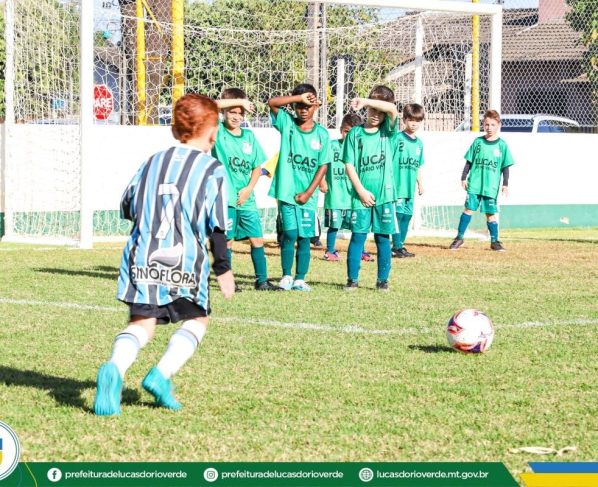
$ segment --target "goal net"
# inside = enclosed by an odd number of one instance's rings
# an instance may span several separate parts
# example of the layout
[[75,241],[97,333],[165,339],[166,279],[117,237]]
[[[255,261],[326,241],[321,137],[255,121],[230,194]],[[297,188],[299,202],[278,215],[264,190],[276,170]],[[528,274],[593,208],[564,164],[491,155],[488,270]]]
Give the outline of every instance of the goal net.
[[[353,97],[366,96],[374,85],[385,84],[394,90],[399,112],[406,103],[420,102],[426,110],[425,131],[451,131],[470,122],[472,81],[479,80],[480,107],[500,101],[493,81],[501,77],[490,57],[497,55],[492,49],[493,17],[501,7],[435,1],[364,1],[352,3],[335,0],[324,2],[254,0],[246,2],[223,0],[185,2],[183,25],[174,23],[170,13],[173,0],[145,0],[141,2],[123,2],[117,14],[96,9],[94,61],[96,82],[111,85],[116,103],[108,122],[117,125],[137,125],[139,130],[148,130],[150,125],[170,125],[177,80],[173,73],[173,38],[181,31],[184,42],[184,71],[182,91],[193,91],[217,97],[225,87],[241,87],[256,106],[256,112],[247,121],[270,156],[277,150],[277,136],[268,118],[267,99],[289,93],[299,82],[310,82],[317,88],[322,103],[316,118],[335,135]],[[79,238],[80,210],[79,65],[78,2],[63,0],[22,0],[14,3],[14,39],[6,47],[14,52],[14,120],[7,121],[7,142],[5,168],[5,207],[7,236]],[[99,195],[107,186],[118,185],[120,191],[127,181],[110,181],[111,166],[124,163],[107,159],[105,168],[94,168],[97,179],[94,190],[94,234],[99,235],[125,234],[127,227],[117,222],[117,200],[106,204]],[[451,212],[437,199],[430,205],[424,196],[418,204],[417,229],[442,230],[455,226]],[[472,68],[472,11],[479,13],[479,65]],[[262,197],[265,233],[274,231],[276,213],[273,203]],[[436,186],[431,178],[458,178],[453,167],[429,167],[429,191]],[[141,146],[140,156],[126,163],[132,164],[128,178],[147,154]],[[257,191],[265,190],[267,184],[261,181]]]

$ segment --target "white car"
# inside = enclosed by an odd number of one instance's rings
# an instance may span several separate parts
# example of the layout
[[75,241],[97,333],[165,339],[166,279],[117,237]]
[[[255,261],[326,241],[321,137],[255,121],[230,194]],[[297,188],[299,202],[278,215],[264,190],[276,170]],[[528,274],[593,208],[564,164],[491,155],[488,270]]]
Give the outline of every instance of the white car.
[[[581,124],[571,119],[557,116],[540,114],[536,115],[510,114],[503,114],[501,117],[501,132],[526,132],[531,133],[562,132],[578,132]],[[456,128],[456,131],[466,131],[470,130],[465,121]],[[482,120],[480,122],[480,131],[483,131]]]

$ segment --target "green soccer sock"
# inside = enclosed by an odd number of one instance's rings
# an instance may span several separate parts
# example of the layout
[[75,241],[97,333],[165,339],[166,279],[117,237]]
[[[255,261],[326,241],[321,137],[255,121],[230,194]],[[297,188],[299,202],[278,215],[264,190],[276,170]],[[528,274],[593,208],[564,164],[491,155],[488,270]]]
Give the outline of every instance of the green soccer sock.
[[498,236],[499,234],[498,222],[494,221],[488,221],[487,223],[487,227],[489,231],[491,239],[491,242],[495,242],[499,240]]
[[399,221],[400,235],[400,245],[396,248],[403,248],[406,237],[409,230],[409,226],[412,216],[413,215],[403,214],[401,212]]
[[401,232],[401,225],[400,225],[402,213],[396,212],[396,217],[399,229],[400,230],[396,233],[392,234],[392,248],[394,249],[398,249],[402,248],[403,243],[404,239],[402,239]]
[[462,239],[463,239],[468,226],[471,221],[473,215],[469,215],[465,213],[462,213],[459,223],[458,230],[457,238]]
[[389,235],[379,234],[374,235],[377,248],[378,256],[377,281],[386,281],[388,280],[391,268],[391,247]]
[[227,248],[227,256],[229,263],[230,268],[232,269],[232,265],[233,249],[231,248]]
[[367,236],[367,233],[352,233],[352,234],[348,250],[347,267],[348,275],[348,279],[352,281],[358,281],[362,254]]
[[264,247],[251,247],[251,257],[253,264],[256,277],[258,283],[264,282],[268,279],[267,269],[267,265]]
[[330,227],[327,232],[327,252],[331,253],[335,251],[335,246],[338,230],[339,229],[335,228]]
[[296,267],[296,271],[295,280],[304,280],[305,276],[309,270],[310,260],[310,238],[303,238],[299,237],[297,247]]
[[291,275],[295,253],[295,243],[298,237],[298,230],[293,230],[283,232],[283,237],[281,245],[281,261],[283,276]]

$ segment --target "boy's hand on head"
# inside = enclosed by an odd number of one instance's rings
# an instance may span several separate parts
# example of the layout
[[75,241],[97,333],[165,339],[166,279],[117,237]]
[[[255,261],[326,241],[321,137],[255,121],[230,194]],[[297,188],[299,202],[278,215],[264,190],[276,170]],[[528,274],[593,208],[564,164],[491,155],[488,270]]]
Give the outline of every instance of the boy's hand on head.
[[301,102],[305,104],[306,105],[310,106],[318,104],[318,101],[316,96],[312,93],[304,93],[300,95],[301,97]]
[[217,280],[221,291],[225,299],[230,299],[235,293],[235,284],[233,274],[230,270],[225,273],[217,276]]
[[294,199],[298,204],[303,205],[310,199],[310,195],[306,192],[301,192],[303,193],[296,194]]
[[236,204],[239,206],[243,204],[248,199],[251,194],[251,189],[247,187],[245,187],[238,191],[238,198]]
[[365,207],[373,207],[375,204],[375,199],[374,195],[370,192],[366,190],[363,191],[363,192],[359,194],[360,200]]
[[255,111],[255,107],[253,103],[248,100],[244,99],[243,102],[242,106],[246,112],[250,113],[254,113]]
[[502,195],[506,197],[508,196],[508,186],[502,186]]
[[351,102],[351,108],[356,111],[360,110],[366,106],[366,100],[362,98],[356,97]]
[[465,180],[461,181],[461,184],[464,190],[467,190],[468,186],[467,182],[468,181]]

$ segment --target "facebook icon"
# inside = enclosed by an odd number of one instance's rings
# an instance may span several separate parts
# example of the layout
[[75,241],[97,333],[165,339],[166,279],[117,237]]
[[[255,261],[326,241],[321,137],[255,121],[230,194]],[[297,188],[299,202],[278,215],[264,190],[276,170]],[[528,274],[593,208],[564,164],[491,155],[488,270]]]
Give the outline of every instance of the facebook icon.
[[60,481],[62,477],[62,473],[60,469],[54,467],[54,468],[49,469],[47,475],[48,479],[52,482],[56,482]]

